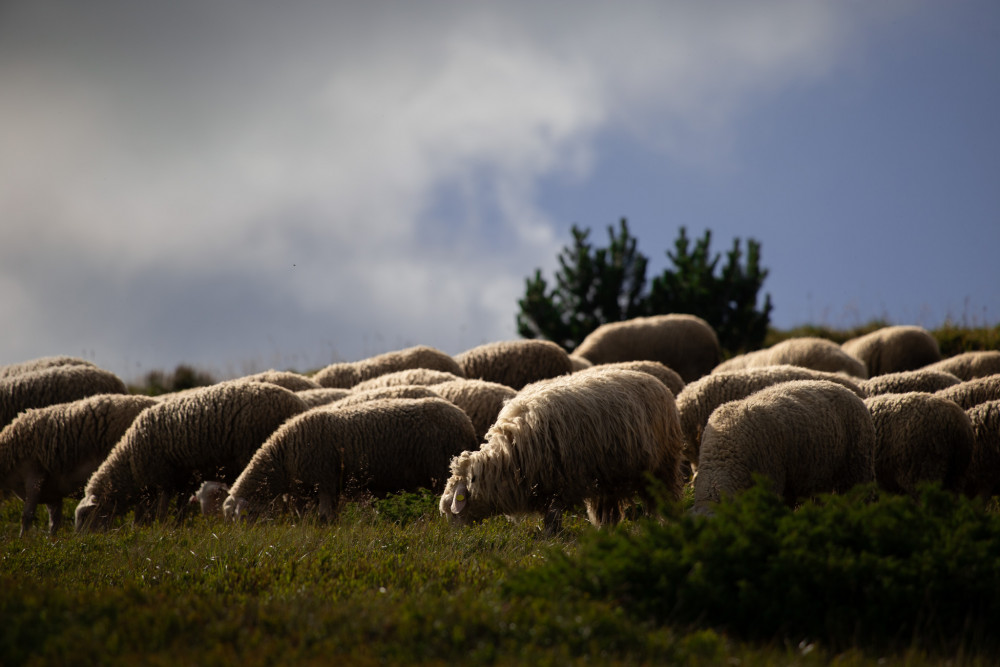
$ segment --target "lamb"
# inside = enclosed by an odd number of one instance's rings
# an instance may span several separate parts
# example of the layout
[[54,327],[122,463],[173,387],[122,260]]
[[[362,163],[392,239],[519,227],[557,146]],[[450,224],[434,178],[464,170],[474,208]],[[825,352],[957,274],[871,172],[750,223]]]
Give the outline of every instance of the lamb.
[[843,373],[861,379],[868,379],[867,368],[861,361],[844,351],[841,346],[829,340],[816,337],[796,337],[778,343],[770,347],[736,356],[720,364],[713,369],[712,373],[774,365],[789,364],[828,372]]
[[544,530],[551,535],[560,529],[562,511],[581,503],[586,505],[590,521],[597,527],[620,522],[626,504],[637,494],[645,501],[652,502],[647,474],[659,480],[667,497],[679,500],[682,488],[680,474],[681,430],[673,397],[663,383],[647,373],[616,369],[595,369],[529,384],[504,406],[479,449],[466,451],[452,460],[450,476],[439,504],[440,512],[454,522],[467,525],[497,514],[513,515],[544,512]]
[[966,411],[970,419],[975,437],[975,442],[965,482],[965,493],[970,496],[978,496],[989,498],[1000,493],[1000,399],[979,403]]
[[574,352],[595,364],[641,360],[659,361],[679,374],[685,383],[693,382],[712,370],[721,361],[721,349],[716,332],[704,319],[689,314],[669,314],[638,318],[603,324],[586,336]]
[[871,397],[865,400],[875,427],[875,477],[879,487],[891,493],[916,495],[919,483],[938,482],[944,489],[957,492],[962,488],[966,471],[969,466],[975,442],[975,436],[970,418],[962,408],[952,401],[924,392],[897,393]]
[[573,364],[565,350],[557,344],[550,341],[534,339],[487,343],[467,350],[454,357],[467,378],[483,380],[508,386],[518,390],[533,382],[571,373],[573,369]]
[[615,362],[594,365],[590,368],[616,368],[646,372],[652,374],[665,384],[676,398],[685,387],[685,382],[677,372],[658,361],[642,360],[635,361]]
[[421,368],[415,368],[387,373],[356,384],[351,391],[360,392],[380,388],[403,385],[417,385],[425,386],[464,378],[463,374],[458,375],[445,371]]
[[24,501],[21,523],[21,535],[32,527],[38,502],[45,504],[49,515],[49,532],[54,535],[62,524],[62,500],[66,497],[79,494],[91,473],[96,470],[139,413],[157,403],[153,398],[124,394],[101,394],[71,402],[24,411],[0,432],[0,488],[9,490]]
[[857,382],[867,396],[895,393],[904,393],[916,391],[932,393],[952,386],[962,382],[956,375],[942,371],[936,371],[924,369],[887,373],[876,376]]
[[198,504],[203,515],[207,517],[216,516],[221,516],[224,501],[228,495],[230,488],[226,483],[213,480],[208,480],[203,483],[193,495],[189,499],[189,504]]
[[428,346],[417,346],[386,353],[358,361],[332,364],[316,373],[313,378],[320,386],[332,388],[351,388],[359,383],[384,374],[409,369],[422,368],[447,372],[462,377],[461,370],[454,358],[444,352]]
[[237,380],[248,382],[265,382],[277,385],[295,392],[310,390],[319,389],[320,385],[312,379],[297,373],[286,371],[279,371],[273,369],[263,372],[239,378]]
[[826,380],[843,385],[860,398],[865,398],[865,393],[857,384],[845,376],[786,364],[723,372],[715,372],[687,385],[677,396],[677,403],[684,440],[684,454],[694,471],[698,469],[702,433],[714,410],[724,403],[744,398],[764,388],[783,382],[794,380]]
[[952,386],[938,391],[937,395],[955,402],[966,410],[970,409],[978,404],[993,400],[1000,399],[1000,373],[976,378],[971,380],[961,382]]
[[965,381],[996,374],[1000,374],[1000,351],[992,350],[990,351],[973,351],[961,353],[926,366],[925,369],[943,371],[952,373]]
[[326,405],[333,403],[348,396],[352,393],[350,389],[326,388],[321,388],[317,389],[309,389],[295,392],[305,403],[310,408]]
[[290,420],[275,432],[259,450],[234,483],[222,509],[228,520],[260,518],[284,493],[299,501],[317,499],[320,520],[332,520],[337,514],[341,496],[352,491],[366,491],[376,495],[427,488],[440,491],[448,471],[448,464],[452,457],[476,444],[474,428],[468,417],[460,408],[441,398],[374,400],[342,408],[312,410]]
[[[184,397],[156,404],[140,414],[86,483],[84,500],[76,507],[76,530],[108,527],[114,517],[135,505],[138,522],[165,517],[172,498],[184,499],[206,479],[230,483],[243,469],[260,446],[286,420],[306,410],[306,404],[292,391],[268,383],[229,381],[203,388]],[[179,502],[178,511],[182,513],[187,504]]]
[[694,514],[712,514],[712,506],[724,497],[751,487],[757,474],[769,479],[774,490],[790,505],[815,494],[844,492],[856,485],[874,482],[875,429],[872,418],[863,400],[843,385],[825,380],[796,380],[769,386],[741,400],[724,403],[712,413],[702,437],[699,471],[694,480]]
[[478,443],[484,439],[486,433],[495,421],[504,404],[515,396],[517,392],[512,388],[498,383],[475,379],[459,379],[430,386],[434,393],[455,404],[466,412],[474,426]]
[[869,377],[890,373],[914,370],[939,361],[942,357],[937,340],[924,327],[914,326],[887,326],[847,341],[840,346],[844,351],[864,363]]
[[81,364],[58,366],[32,371],[28,371],[0,379],[0,428],[6,426],[23,410],[73,401],[97,394],[128,394],[125,384],[119,377],[112,373],[94,366]]
[[0,366],[0,378],[10,377],[16,375],[27,372],[62,366],[73,365],[80,365],[96,367],[93,363],[84,359],[70,356],[60,355],[58,356],[52,356],[42,357],[18,363],[5,365]]

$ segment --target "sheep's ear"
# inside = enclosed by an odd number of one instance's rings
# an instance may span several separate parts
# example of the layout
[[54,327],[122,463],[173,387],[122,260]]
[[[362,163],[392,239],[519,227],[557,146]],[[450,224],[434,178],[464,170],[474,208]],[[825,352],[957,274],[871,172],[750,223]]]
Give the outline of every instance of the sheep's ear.
[[459,514],[464,508],[467,502],[468,496],[468,491],[465,483],[461,483],[456,486],[451,508],[452,514]]

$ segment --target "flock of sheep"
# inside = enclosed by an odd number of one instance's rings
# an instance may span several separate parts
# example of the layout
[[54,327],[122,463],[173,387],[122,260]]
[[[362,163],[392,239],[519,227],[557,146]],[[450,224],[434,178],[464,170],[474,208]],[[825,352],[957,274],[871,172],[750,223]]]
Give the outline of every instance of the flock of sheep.
[[943,359],[933,336],[918,326],[889,326],[842,344],[805,336],[723,361],[716,333],[699,317],[675,314],[633,319],[599,327],[571,355],[549,341],[523,340],[484,344],[454,356],[421,345],[353,362],[332,364],[310,376],[274,370],[154,398],[130,394],[116,375],[75,357],[48,357],[0,367],[0,491],[23,499],[22,534],[32,526],[39,502],[48,508],[50,533],[60,528],[62,498],[83,493],[75,514],[76,530],[100,530],[131,510],[137,522],[162,520],[196,505],[227,520],[252,520],[282,512],[313,513],[331,520],[345,496],[429,489],[441,494],[439,511],[455,523],[468,524],[495,515],[541,514],[546,532],[558,531],[563,512],[584,507],[594,526],[617,523],[634,500],[651,501],[651,485],[677,500],[693,484],[694,512],[710,514],[715,503],[752,485],[757,474],[767,478],[788,503],[873,482],[890,493],[913,493],[921,482],[934,481],[957,493],[987,497],[1000,493],[1000,351],[971,352]]

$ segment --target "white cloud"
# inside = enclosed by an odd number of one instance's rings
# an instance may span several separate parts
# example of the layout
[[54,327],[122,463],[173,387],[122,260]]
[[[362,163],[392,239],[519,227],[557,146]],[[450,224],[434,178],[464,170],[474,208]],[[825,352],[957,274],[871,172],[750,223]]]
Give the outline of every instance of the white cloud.
[[[551,267],[564,241],[555,233],[567,221],[551,221],[536,203],[539,177],[587,172],[597,132],[621,125],[679,157],[697,160],[729,116],[750,97],[826,68],[843,45],[848,16],[837,2],[784,2],[630,3],[432,3],[282,4],[280,8],[240,3],[170,3],[154,8],[126,3],[21,3],[0,32],[0,76],[5,94],[0,105],[0,153],[0,299],[15,330],[0,353],[0,363],[48,353],[48,345],[95,348],[109,367],[138,354],[129,336],[139,337],[162,303],[177,303],[178,295],[161,296],[156,283],[177,278],[192,289],[223,276],[259,289],[260,303],[284,303],[284,316],[327,327],[312,339],[329,341],[347,358],[375,352],[351,337],[375,329],[387,341],[436,339],[454,349],[514,335],[514,315],[523,280],[537,266]],[[236,357],[260,335],[236,315],[205,325],[192,321],[187,339],[166,340],[153,366],[198,357],[201,337],[226,336]],[[74,314],[100,313],[86,326],[33,337],[30,311],[69,292],[81,305]],[[149,292],[118,313],[108,304],[87,308],[88,293],[141,282]],[[462,193],[463,216],[443,220],[433,208],[445,192]],[[49,327],[67,324],[55,310],[43,320]],[[15,260],[26,254],[38,259],[32,267]],[[310,345],[303,333],[293,344]]]

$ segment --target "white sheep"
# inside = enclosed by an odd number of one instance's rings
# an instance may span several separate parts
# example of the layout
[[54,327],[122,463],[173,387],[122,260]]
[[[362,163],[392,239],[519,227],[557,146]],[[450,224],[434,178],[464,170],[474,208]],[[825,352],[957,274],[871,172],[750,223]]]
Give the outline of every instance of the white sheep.
[[317,389],[308,389],[295,392],[306,404],[310,408],[324,405],[328,405],[348,396],[352,393],[350,389],[330,388],[321,388]]
[[572,353],[591,361],[594,365],[614,362],[644,360],[658,361],[677,372],[685,383],[692,382],[711,371],[721,360],[721,349],[716,332],[703,318],[687,314],[668,314],[646,317],[638,317],[622,321],[603,324],[586,336]]
[[965,381],[996,374],[1000,374],[1000,351],[994,350],[987,351],[971,351],[957,354],[924,367],[931,370],[938,370],[952,373]]
[[345,362],[332,364],[318,371],[312,378],[322,387],[335,388],[352,388],[359,383],[384,374],[403,370],[420,368],[443,371],[462,377],[462,371],[453,357],[430,346],[420,345],[396,351],[389,352],[353,362]]
[[961,383],[961,379],[950,373],[921,368],[915,370],[887,373],[876,376],[857,382],[867,396],[913,392],[936,392]]
[[139,413],[157,403],[153,398],[123,394],[100,394],[83,399],[24,411],[0,432],[0,488],[9,490],[24,501],[21,524],[21,535],[32,526],[38,502],[45,504],[49,515],[49,532],[54,535],[62,523],[62,498],[79,494],[88,478],[99,466]]
[[844,342],[841,346],[844,351],[858,359],[865,365],[869,377],[890,373],[915,370],[941,360],[941,352],[937,341],[929,331],[919,326],[900,325],[883,327],[864,335],[856,337]]
[[680,374],[658,361],[646,360],[636,360],[634,361],[612,362],[592,365],[582,370],[614,368],[644,372],[651,374],[656,377],[677,397],[686,385]]
[[787,339],[770,347],[735,356],[715,367],[713,373],[766,366],[788,364],[822,371],[843,373],[859,379],[867,379],[868,375],[865,365],[858,359],[844,351],[841,346],[827,339],[807,336]]
[[955,402],[967,410],[980,403],[1000,399],[1000,373],[992,375],[988,375],[964,381],[936,392],[940,396]]
[[714,504],[725,497],[752,487],[755,475],[761,475],[770,481],[774,491],[792,505],[801,499],[823,493],[844,492],[856,485],[874,482],[875,430],[871,416],[863,400],[843,385],[825,380],[798,380],[771,385],[743,399],[722,404],[712,413],[702,436],[699,469],[694,481],[694,512],[710,514]]
[[320,389],[320,385],[312,379],[300,374],[289,371],[280,371],[273,369],[266,371],[238,378],[237,381],[252,382],[265,382],[283,387],[292,391],[297,392]]
[[499,341],[477,346],[454,356],[466,378],[483,380],[508,386],[518,390],[533,382],[571,373],[573,369],[573,364],[569,356],[563,348],[550,341],[535,339]]
[[975,441],[972,424],[964,409],[952,401],[924,392],[909,392],[897,394],[882,394],[865,399],[865,403],[871,413],[876,434],[875,453],[875,477],[879,487],[891,493],[916,495],[920,483],[939,482],[944,489],[957,492],[963,487],[966,471],[970,464]]
[[75,365],[80,365],[96,367],[94,363],[84,359],[76,357],[63,355],[42,357],[22,362],[0,366],[0,378],[3,378],[28,372],[62,366]]
[[443,382],[464,378],[464,374],[454,374],[449,372],[432,369],[417,368],[415,369],[407,369],[383,374],[357,384],[352,388],[352,392],[362,392],[374,389],[397,386],[410,385],[428,386]]
[[585,503],[591,523],[598,526],[619,522],[625,505],[637,495],[650,503],[649,474],[660,482],[667,497],[678,500],[681,492],[680,466],[681,432],[673,396],[663,383],[647,373],[619,369],[592,370],[529,384],[504,406],[479,449],[464,452],[451,462],[451,474],[439,504],[441,513],[458,523],[467,524],[500,514],[512,515],[543,512],[546,533],[560,530],[562,511]]
[[230,488],[226,483],[214,480],[204,481],[198,489],[189,499],[189,503],[198,505],[202,514],[208,517],[222,515],[224,501],[228,495]]
[[91,365],[80,365],[57,366],[19,373],[0,379],[0,428],[6,426],[23,410],[73,401],[97,394],[128,394],[125,383],[115,374]]
[[677,396],[677,404],[684,440],[684,454],[694,471],[698,469],[702,434],[714,410],[724,403],[745,398],[755,392],[778,383],[796,380],[827,380],[841,384],[862,399],[865,395],[854,381],[840,374],[818,371],[799,366],[787,365],[777,365],[713,373],[687,385]]
[[972,424],[975,440],[971,461],[966,476],[965,493],[970,496],[978,496],[989,498],[1000,493],[1000,399],[979,403],[966,411]]
[[498,383],[475,379],[460,379],[433,385],[429,387],[434,393],[455,404],[466,412],[475,427],[477,442],[481,442],[489,428],[492,426],[504,404],[515,396],[517,392],[512,388]]
[[425,488],[439,491],[448,473],[448,464],[452,457],[477,443],[471,420],[461,409],[448,401],[436,398],[372,400],[345,407],[313,409],[290,420],[275,432],[259,450],[234,483],[223,507],[225,517],[230,520],[258,518],[288,495],[298,502],[316,500],[320,519],[329,520],[336,516],[342,495],[363,491],[376,495]]
[[294,392],[268,383],[229,381],[203,388],[186,396],[152,406],[140,414],[87,482],[84,498],[76,509],[76,530],[107,527],[115,516],[135,506],[137,521],[165,517],[171,500],[176,496],[181,513],[186,508],[188,496],[205,480],[231,482],[240,473],[263,442],[285,421],[308,408]]

